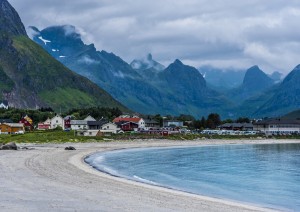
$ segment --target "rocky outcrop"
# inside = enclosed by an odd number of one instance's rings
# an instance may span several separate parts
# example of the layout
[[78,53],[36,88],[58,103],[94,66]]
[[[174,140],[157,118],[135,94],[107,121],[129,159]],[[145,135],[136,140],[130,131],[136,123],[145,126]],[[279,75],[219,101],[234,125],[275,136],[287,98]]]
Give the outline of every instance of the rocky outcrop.
[[16,35],[22,35],[27,36],[25,28],[21,21],[21,20],[18,14],[13,7],[9,4],[7,0],[0,0],[0,18],[1,22],[0,27],[0,31],[4,31],[12,35],[18,36]]
[[11,143],[3,144],[4,145],[0,146],[0,150],[17,150],[18,148],[16,144],[14,143],[16,142],[9,142]]

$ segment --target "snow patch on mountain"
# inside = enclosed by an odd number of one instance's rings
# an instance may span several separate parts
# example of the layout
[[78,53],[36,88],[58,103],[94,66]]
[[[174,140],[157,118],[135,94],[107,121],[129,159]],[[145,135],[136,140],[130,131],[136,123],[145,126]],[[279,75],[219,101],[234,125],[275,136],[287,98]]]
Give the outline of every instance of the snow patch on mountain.
[[46,46],[48,44],[46,43],[51,43],[51,41],[45,39],[44,40],[42,36],[39,36],[38,38],[43,41]]

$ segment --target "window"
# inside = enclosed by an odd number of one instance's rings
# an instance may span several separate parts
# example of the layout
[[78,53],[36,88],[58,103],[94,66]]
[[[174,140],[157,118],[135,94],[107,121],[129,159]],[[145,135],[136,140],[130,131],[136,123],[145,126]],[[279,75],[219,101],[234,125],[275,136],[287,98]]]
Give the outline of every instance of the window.
[[109,129],[109,126],[107,126],[107,129]]
[[56,123],[58,123],[58,120],[56,120]]

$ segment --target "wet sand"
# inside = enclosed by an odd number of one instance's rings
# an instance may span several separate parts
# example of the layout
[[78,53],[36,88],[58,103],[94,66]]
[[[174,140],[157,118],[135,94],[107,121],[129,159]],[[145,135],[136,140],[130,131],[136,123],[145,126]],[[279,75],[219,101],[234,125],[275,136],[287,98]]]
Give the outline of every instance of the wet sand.
[[[108,151],[127,148],[150,147],[207,145],[230,144],[284,143],[300,143],[300,140],[245,140],[241,141],[229,140],[205,140],[193,141],[141,140],[139,141],[93,143],[73,144],[69,143],[63,144],[21,144],[18,146],[35,148],[31,150],[7,151],[0,151],[0,211],[270,211],[270,209],[197,195],[149,185],[111,176],[100,172],[91,167],[82,160],[88,155],[100,151]],[[65,151],[63,148],[70,145],[75,147],[77,151]]]

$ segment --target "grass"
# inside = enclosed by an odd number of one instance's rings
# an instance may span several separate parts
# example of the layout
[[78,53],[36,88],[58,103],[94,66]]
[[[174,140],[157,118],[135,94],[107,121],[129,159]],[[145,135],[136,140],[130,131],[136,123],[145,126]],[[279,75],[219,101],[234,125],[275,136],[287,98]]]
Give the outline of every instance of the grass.
[[103,137],[92,137],[76,136],[74,135],[74,131],[64,132],[66,131],[60,131],[51,130],[47,131],[40,131],[28,132],[24,134],[14,135],[3,135],[5,134],[0,135],[0,143],[16,142],[17,143],[63,143],[70,142],[74,143],[81,142],[104,142]]
[[150,135],[149,134],[129,133],[119,134],[113,135],[109,137],[95,137],[75,136],[73,131],[68,132],[55,130],[50,130],[46,131],[40,131],[28,132],[22,135],[0,135],[0,143],[16,142],[17,143],[64,143],[69,142],[73,143],[96,142],[103,142],[126,141],[133,141],[137,139],[160,139],[179,140],[216,139],[232,140],[251,139],[265,138],[274,139],[300,139],[300,135],[278,136],[270,136],[268,137],[256,135],[255,136],[235,135],[212,135],[190,134],[176,134],[168,136],[163,136],[154,134]]

